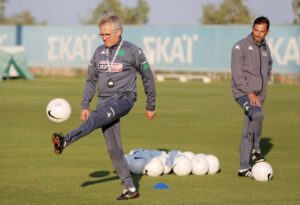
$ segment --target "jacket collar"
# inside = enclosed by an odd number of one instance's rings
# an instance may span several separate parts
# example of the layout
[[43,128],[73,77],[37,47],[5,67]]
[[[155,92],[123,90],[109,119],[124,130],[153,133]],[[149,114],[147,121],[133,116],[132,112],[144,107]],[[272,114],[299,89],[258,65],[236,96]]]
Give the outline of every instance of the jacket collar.
[[249,41],[253,44],[259,46],[265,46],[266,44],[266,40],[265,39],[261,42],[256,42],[253,38],[252,33],[250,33],[247,37],[248,41]]
[[119,41],[111,47],[107,49],[112,50],[113,50],[117,48],[121,42],[122,41],[122,37],[120,37]]

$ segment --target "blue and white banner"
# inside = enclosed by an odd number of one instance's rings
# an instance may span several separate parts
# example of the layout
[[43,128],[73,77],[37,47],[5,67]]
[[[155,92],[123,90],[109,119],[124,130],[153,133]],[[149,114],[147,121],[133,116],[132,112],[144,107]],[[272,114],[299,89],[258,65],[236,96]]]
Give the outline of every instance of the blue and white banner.
[[[212,72],[229,72],[230,68],[231,48],[235,42],[247,36],[251,31],[251,26],[236,26],[232,25],[224,26],[124,26],[123,39],[131,42],[143,49],[153,69],[171,71],[189,71]],[[27,47],[28,66],[51,67],[62,67],[83,68],[87,67],[89,61],[92,56],[94,51],[102,42],[98,35],[99,31],[97,26],[78,26],[66,27],[44,26],[24,26],[22,29],[22,44]],[[272,53],[274,73],[295,73],[300,74],[300,28],[295,26],[272,26],[267,39],[269,45]],[[0,45],[13,45],[15,42],[16,31],[15,27],[2,26],[0,29]]]
[[16,41],[16,26],[0,26],[0,46],[3,45],[14,45]]

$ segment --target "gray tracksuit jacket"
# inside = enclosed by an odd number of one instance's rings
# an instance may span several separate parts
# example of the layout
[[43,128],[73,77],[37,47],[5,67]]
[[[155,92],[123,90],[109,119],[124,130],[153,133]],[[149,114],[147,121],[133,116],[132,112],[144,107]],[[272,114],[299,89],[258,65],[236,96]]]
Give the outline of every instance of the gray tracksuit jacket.
[[[121,39],[118,43],[111,48],[107,49],[104,45],[99,46],[96,50],[88,66],[88,75],[83,93],[83,99],[81,103],[81,109],[89,108],[89,104],[98,88],[98,97],[102,98],[111,97],[120,97],[124,95],[130,95],[136,99],[137,95],[136,84],[137,72],[141,75],[142,80],[147,98],[146,110],[153,111],[155,110],[155,96],[156,98],[155,84],[153,74],[145,56],[141,49],[130,43]],[[118,47],[122,41],[122,46],[118,49]],[[116,55],[117,49],[119,51]],[[115,60],[113,60],[115,56]]]
[[272,60],[270,50],[265,40],[261,43],[255,42],[251,33],[247,37],[239,41],[234,45],[232,49],[231,67],[231,71],[232,79],[231,77],[232,92],[235,99],[248,94],[252,92],[256,94],[263,104],[265,99],[267,86],[271,75],[272,65]]

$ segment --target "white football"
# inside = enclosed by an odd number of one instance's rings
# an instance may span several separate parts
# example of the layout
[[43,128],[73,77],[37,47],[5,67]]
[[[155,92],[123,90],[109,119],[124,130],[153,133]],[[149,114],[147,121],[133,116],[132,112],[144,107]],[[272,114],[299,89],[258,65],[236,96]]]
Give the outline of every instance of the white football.
[[205,157],[208,162],[209,170],[208,169],[208,174],[216,174],[220,169],[220,163],[218,159],[215,155],[209,154],[207,155],[205,155]]
[[260,181],[268,181],[272,179],[273,175],[273,170],[270,164],[266,162],[257,162],[252,168],[252,175],[255,180]]
[[164,165],[160,158],[159,157],[155,157],[147,161],[144,168],[143,173],[149,175],[147,176],[152,176],[154,177],[162,175],[164,172]]
[[139,175],[143,174],[143,172],[145,165],[147,161],[147,159],[142,157],[136,158],[138,157],[133,157],[132,159],[131,157],[129,164],[128,163],[130,171],[133,174]]
[[144,152],[149,150],[142,148],[136,148],[138,149],[134,149],[130,150],[128,154],[132,154],[132,155],[137,153],[140,152]]
[[209,167],[208,162],[205,156],[196,155],[193,159],[192,162],[192,173],[196,175],[204,175],[208,173]]
[[158,157],[162,162],[164,166],[164,174],[169,174],[172,170],[172,164],[170,159],[168,155],[169,154],[164,153]]
[[168,155],[168,159],[171,163],[172,165],[176,157],[182,153],[180,150],[172,150],[167,153]]
[[130,154],[128,154],[124,155],[124,156],[128,164],[128,165],[132,162],[130,161],[134,159],[134,155]]
[[141,158],[146,160],[147,161],[151,159],[152,157],[149,152],[145,152],[143,151],[141,152],[137,152],[134,154],[133,155],[135,159],[137,159]]
[[64,121],[68,120],[71,114],[71,107],[68,101],[62,98],[55,98],[48,103],[46,110],[47,117],[52,121],[58,123],[64,122]]
[[192,169],[192,162],[185,156],[181,154],[176,157],[173,163],[173,171],[176,175],[181,176],[189,175],[191,173]]
[[192,160],[195,156],[196,155],[192,152],[190,151],[186,151],[181,154],[185,156],[190,160]]

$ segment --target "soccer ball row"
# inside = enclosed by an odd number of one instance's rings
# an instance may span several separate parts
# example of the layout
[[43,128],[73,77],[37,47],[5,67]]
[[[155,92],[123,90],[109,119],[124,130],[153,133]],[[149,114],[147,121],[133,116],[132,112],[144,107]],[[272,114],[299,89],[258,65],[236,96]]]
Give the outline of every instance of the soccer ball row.
[[220,164],[218,159],[215,155],[209,154],[210,155],[200,154],[195,154],[189,151],[183,152],[176,150],[172,150],[168,152],[156,150],[140,149],[136,149],[129,152],[125,157],[128,163],[131,173],[136,174],[145,174],[149,176],[158,176],[171,173],[173,171],[176,175],[181,176],[192,174],[199,175],[212,174],[216,174],[220,169]]

